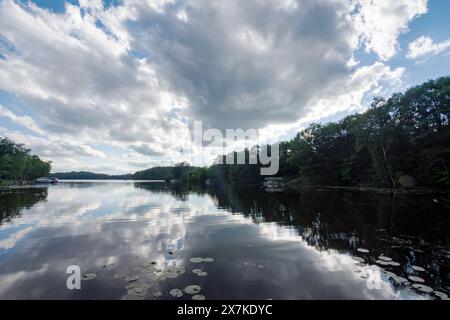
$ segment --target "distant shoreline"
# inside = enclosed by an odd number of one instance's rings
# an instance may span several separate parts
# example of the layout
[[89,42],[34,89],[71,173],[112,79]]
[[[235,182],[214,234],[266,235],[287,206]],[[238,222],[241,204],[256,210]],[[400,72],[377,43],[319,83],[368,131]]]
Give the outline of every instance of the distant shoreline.
[[59,182],[74,182],[93,181],[98,181],[103,182],[101,181],[108,182],[120,181],[129,182],[154,182],[163,183],[167,182],[164,180],[154,179],[155,180],[150,179],[146,180],[148,179],[58,179]]
[[[23,181],[22,183],[11,181],[1,181],[0,186],[0,191],[25,188],[46,187],[51,184],[40,183],[36,183],[35,181]],[[70,182],[110,182],[115,182],[113,181],[122,182],[142,182],[163,183],[166,181],[162,180],[142,180],[120,179],[59,179],[59,183]]]

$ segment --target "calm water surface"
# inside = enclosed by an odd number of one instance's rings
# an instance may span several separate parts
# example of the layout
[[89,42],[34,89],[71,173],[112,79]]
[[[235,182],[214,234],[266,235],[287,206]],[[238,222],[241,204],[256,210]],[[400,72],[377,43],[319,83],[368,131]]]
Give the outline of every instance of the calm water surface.
[[[195,191],[154,182],[108,182],[66,181],[55,186],[13,189],[0,192],[0,299],[175,299],[168,293],[175,288],[183,290],[190,285],[201,286],[200,294],[208,299],[440,299],[450,292],[450,202],[448,196],[384,195],[312,190],[299,193],[266,193],[262,190],[219,187]],[[86,277],[96,278],[81,281],[82,290],[68,290],[66,268],[71,265],[78,265]],[[191,299],[191,295],[184,293],[180,299]]]

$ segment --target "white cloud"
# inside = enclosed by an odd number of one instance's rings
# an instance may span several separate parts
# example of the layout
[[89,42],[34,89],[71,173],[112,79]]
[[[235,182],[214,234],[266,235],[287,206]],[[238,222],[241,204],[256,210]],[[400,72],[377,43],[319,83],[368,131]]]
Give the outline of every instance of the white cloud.
[[361,35],[362,42],[368,52],[373,51],[384,61],[393,57],[398,52],[398,39],[399,35],[407,31],[409,23],[415,18],[428,12],[427,6],[428,0],[356,0],[356,5],[358,12],[356,15],[356,19]]
[[423,57],[429,55],[434,55],[439,54],[445,51],[450,48],[450,39],[439,43],[435,43],[431,38],[425,36],[421,36],[421,37],[410,43],[408,47],[409,50],[407,54],[407,59],[415,59]]

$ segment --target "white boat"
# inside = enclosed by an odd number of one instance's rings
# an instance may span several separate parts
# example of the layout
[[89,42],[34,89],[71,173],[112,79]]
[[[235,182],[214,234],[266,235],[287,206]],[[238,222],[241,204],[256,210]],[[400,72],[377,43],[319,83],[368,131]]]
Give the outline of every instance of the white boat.
[[279,177],[266,177],[264,181],[263,186],[266,192],[283,192],[285,188],[284,179]]
[[284,179],[280,177],[266,177],[264,180],[263,186],[266,187],[283,187],[284,185]]
[[39,178],[34,181],[37,183],[50,184],[54,184],[58,182],[59,181],[55,178]]

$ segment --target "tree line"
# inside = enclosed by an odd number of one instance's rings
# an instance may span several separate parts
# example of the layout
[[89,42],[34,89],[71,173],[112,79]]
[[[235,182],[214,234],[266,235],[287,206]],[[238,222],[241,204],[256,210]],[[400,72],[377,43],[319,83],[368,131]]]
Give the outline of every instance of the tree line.
[[49,176],[61,179],[102,180],[157,180],[164,181],[179,180],[185,182],[193,182],[204,183],[207,178],[208,168],[203,168],[190,166],[188,163],[183,162],[172,166],[156,167],[136,172],[133,174],[113,175],[96,173],[83,171],[78,171],[55,173],[53,173]]
[[182,162],[173,166],[159,167],[155,167],[145,170],[137,172],[133,174],[133,180],[161,180],[166,181],[177,180],[183,182],[198,183],[202,184],[208,179],[209,169],[205,167],[198,167],[190,166],[187,162]]
[[[314,123],[298,133],[294,139],[280,143],[280,169],[277,175],[289,179],[296,179],[300,185],[354,186],[385,187],[390,188],[419,186],[423,187],[450,188],[450,77],[442,77],[411,88],[403,93],[397,93],[386,99],[376,97],[367,111],[350,115],[339,121],[324,124]],[[213,165],[208,170],[209,177],[222,181],[243,184],[257,184],[264,178],[259,175],[260,165],[239,165]],[[247,160],[249,151],[245,150]]]
[[41,160],[38,156],[31,154],[31,150],[25,148],[22,144],[18,144],[13,142],[7,138],[0,138],[0,179],[14,181],[26,181],[33,180],[40,177],[45,177],[49,175],[51,168],[51,162]]
[[55,178],[69,180],[133,180],[133,174],[116,175],[112,175],[97,173],[82,171],[73,171],[71,172],[62,172],[54,173],[50,174],[50,177]]
[[375,98],[368,110],[362,113],[348,116],[340,121],[326,124],[313,124],[301,132],[289,144],[290,152],[287,163],[297,172],[301,183],[312,185],[373,186],[393,188],[406,185],[413,186],[450,188],[450,128],[449,124],[450,114],[450,77],[443,77],[412,88],[403,93],[396,93],[388,99]]

